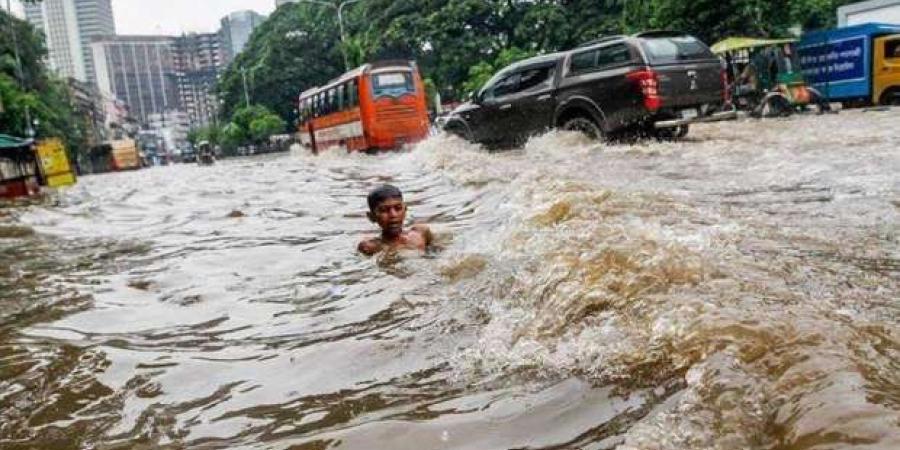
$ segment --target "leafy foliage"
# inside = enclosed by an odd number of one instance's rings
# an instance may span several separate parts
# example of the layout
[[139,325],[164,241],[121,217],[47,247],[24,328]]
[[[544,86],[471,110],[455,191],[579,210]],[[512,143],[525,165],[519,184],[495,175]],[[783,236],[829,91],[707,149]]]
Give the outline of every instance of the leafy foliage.
[[[4,37],[0,41],[0,122],[0,133],[26,137],[28,128],[28,118],[32,119],[32,127],[39,137],[61,137],[70,151],[76,154],[86,150],[87,118],[75,115],[67,85],[49,72],[43,61],[47,54],[43,35],[26,22],[15,18],[0,9],[0,31]],[[16,48],[18,48],[18,64],[16,58]]]
[[534,56],[533,52],[520,49],[516,47],[512,47],[501,51],[497,58],[491,62],[481,62],[471,67],[469,71],[469,80],[464,83],[463,87],[467,92],[476,93],[496,72],[509,65],[515,62]]
[[339,42],[338,29],[333,11],[315,5],[291,3],[281,7],[255,30],[243,52],[239,54],[222,75],[218,88],[220,96],[224,101],[221,117],[231,117],[239,107],[244,106],[243,78],[246,74],[249,99],[252,103],[265,106],[289,122],[295,117],[294,108],[299,94],[302,90],[325,82],[343,72],[343,66],[340,48],[335,44]]
[[229,121],[222,128],[213,125],[189,131],[188,140],[194,145],[205,140],[214,145],[220,145],[226,154],[234,154],[236,149],[240,146],[251,144],[260,144],[266,141],[272,135],[283,133],[287,126],[284,120],[272,111],[262,105],[253,105],[237,109]]

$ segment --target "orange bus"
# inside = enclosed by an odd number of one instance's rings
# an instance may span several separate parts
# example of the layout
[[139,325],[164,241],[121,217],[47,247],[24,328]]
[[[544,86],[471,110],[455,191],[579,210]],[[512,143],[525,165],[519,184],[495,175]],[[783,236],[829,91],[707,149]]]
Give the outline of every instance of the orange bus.
[[314,151],[333,146],[343,146],[349,151],[362,151],[398,148],[405,144],[421,141],[429,135],[429,120],[426,107],[426,96],[424,86],[415,63],[410,61],[384,61],[364,65],[348,72],[324,86],[304,91],[299,98],[299,125],[302,144]]

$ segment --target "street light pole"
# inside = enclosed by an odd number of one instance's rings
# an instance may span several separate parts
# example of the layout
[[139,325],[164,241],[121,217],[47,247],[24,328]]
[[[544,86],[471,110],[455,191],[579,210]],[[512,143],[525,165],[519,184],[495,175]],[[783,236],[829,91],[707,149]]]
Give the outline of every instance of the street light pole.
[[362,0],[346,0],[336,4],[318,0],[298,0],[302,3],[310,3],[322,5],[335,9],[337,14],[341,44],[341,50],[346,71],[350,69],[345,47],[346,37],[343,21],[343,11],[344,7]]

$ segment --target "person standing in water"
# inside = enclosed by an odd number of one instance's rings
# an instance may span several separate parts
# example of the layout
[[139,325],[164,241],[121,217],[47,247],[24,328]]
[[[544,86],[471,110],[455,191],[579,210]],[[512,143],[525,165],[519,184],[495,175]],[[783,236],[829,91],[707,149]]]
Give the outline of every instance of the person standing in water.
[[390,185],[383,185],[373,190],[368,194],[367,201],[369,209],[367,217],[381,228],[381,236],[369,238],[360,242],[357,248],[359,252],[368,255],[373,255],[387,249],[414,249],[424,251],[433,242],[433,236],[429,226],[422,224],[412,225],[409,230],[404,230],[404,225],[407,209],[402,193],[397,187]]

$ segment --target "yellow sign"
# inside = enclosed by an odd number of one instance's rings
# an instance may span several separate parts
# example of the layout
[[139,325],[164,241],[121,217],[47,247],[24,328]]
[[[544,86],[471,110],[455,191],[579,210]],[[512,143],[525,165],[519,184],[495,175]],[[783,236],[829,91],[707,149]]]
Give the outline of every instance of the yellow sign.
[[76,181],[75,175],[71,173],[67,173],[58,175],[47,177],[47,187],[57,187],[75,185]]
[[56,138],[41,140],[37,145],[37,154],[40,161],[42,172],[47,181],[47,185],[51,187],[65,186],[75,184],[75,176],[68,159],[65,148],[61,140]]

